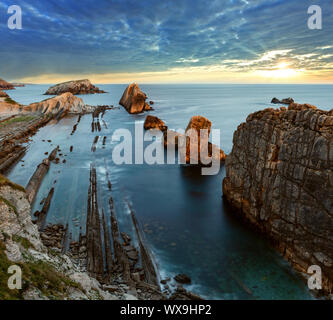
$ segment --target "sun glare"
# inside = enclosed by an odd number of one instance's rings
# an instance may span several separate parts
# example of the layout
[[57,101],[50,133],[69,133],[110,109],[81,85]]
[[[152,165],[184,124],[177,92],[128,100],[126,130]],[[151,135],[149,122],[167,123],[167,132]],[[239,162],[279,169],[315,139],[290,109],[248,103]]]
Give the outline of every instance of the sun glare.
[[269,78],[279,79],[284,78],[289,78],[294,77],[299,75],[298,71],[290,67],[290,64],[287,62],[281,62],[270,70],[264,70],[258,71],[258,74],[264,77]]

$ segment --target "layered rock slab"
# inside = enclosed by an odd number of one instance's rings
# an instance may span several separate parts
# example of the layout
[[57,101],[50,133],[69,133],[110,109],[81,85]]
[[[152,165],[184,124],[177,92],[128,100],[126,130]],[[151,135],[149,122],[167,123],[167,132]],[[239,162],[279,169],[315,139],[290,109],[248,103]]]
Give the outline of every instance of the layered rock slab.
[[326,293],[332,292],[333,286],[333,109],[329,112],[319,110],[312,106],[293,103],[288,108],[274,109],[268,109],[254,113],[248,116],[246,122],[240,125],[234,135],[233,144],[233,149],[226,161],[226,177],[223,182],[223,190],[224,198],[248,220],[260,230],[269,236],[284,255],[299,271],[306,273],[310,265],[318,265],[322,268],[323,276],[323,288]]
[[68,92],[57,96],[40,102],[30,104],[30,105],[24,108],[24,111],[44,113],[45,114],[50,113],[54,115],[62,114],[64,115],[68,113],[82,113],[95,111],[93,107],[85,105],[82,99],[75,96],[71,93]]

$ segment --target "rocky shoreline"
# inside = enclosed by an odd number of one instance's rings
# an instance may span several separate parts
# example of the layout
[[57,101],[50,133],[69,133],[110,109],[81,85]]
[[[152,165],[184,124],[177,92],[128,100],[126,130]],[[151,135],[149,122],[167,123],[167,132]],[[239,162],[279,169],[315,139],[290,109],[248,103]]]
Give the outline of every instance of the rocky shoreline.
[[[99,208],[98,201],[97,173],[92,163],[88,196],[86,231],[82,230],[78,241],[74,241],[67,225],[51,225],[46,223],[48,211],[53,198],[55,187],[50,188],[47,196],[40,203],[41,209],[31,214],[31,204],[34,202],[40,186],[50,167],[60,162],[61,146],[45,153],[48,157],[41,161],[25,188],[17,186],[1,175],[0,194],[0,242],[4,250],[0,252],[0,258],[8,263],[19,263],[24,264],[31,260],[35,263],[47,263],[47,272],[55,273],[69,283],[65,290],[48,292],[38,284],[30,285],[17,295],[24,299],[106,299],[110,300],[121,299],[129,300],[142,299],[146,300],[185,299],[201,299],[200,297],[186,290],[179,284],[165,280],[161,283],[151,252],[144,242],[134,211],[130,203],[126,203],[130,211],[138,245],[134,245],[129,235],[119,229],[112,197],[110,197],[110,208]],[[74,125],[71,135],[74,135],[82,116],[87,113],[92,113],[92,131],[102,132],[107,123],[102,119],[106,111],[113,110],[112,106],[91,107],[83,104],[82,100],[69,93],[26,106],[12,104],[17,113],[3,120],[3,137],[0,151],[10,159],[3,162],[3,171],[7,170],[24,155],[25,149],[21,144],[29,142],[29,136],[33,135],[39,128],[52,120],[56,121],[70,114],[78,114],[78,122]],[[13,211],[20,214],[20,221],[14,221],[9,217]],[[108,230],[108,219],[111,219],[111,231]],[[24,226],[18,225],[22,219],[26,222]],[[110,192],[113,185],[108,177]],[[25,228],[33,233],[27,236]],[[90,151],[95,152],[96,142]],[[29,121],[22,119],[18,117],[29,117]],[[74,152],[74,146],[70,146],[70,152]],[[104,136],[103,146],[106,140]]]
[[[200,129],[207,130],[208,155],[217,154],[218,160],[226,164],[226,176],[223,182],[223,195],[234,211],[270,238],[278,249],[293,265],[295,269],[306,275],[309,266],[315,264],[321,266],[323,273],[323,294],[331,294],[333,289],[332,223],[333,205],[333,182],[332,178],[333,156],[333,113],[320,110],[310,105],[298,105],[290,98],[281,100],[273,99],[272,103],[289,103],[289,108],[267,109],[249,115],[245,123],[241,124],[235,133],[233,150],[228,156],[220,149],[213,153],[213,148],[217,148],[208,141],[212,123],[205,117],[193,115],[186,128],[186,164],[190,162],[192,154],[187,141],[191,139],[200,143]],[[50,262],[54,271],[71,284],[66,292],[46,293],[37,285],[27,288],[22,297],[29,299],[54,299],[59,294],[68,299],[154,299],[201,300],[199,296],[185,290],[180,283],[186,284],[192,281],[184,274],[174,277],[177,284],[169,279],[160,279],[154,258],[144,240],[134,210],[129,202],[124,201],[123,205],[128,207],[135,232],[135,242],[124,230],[120,230],[112,196],[112,182],[107,168],[105,168],[110,195],[108,208],[99,208],[98,180],[96,168],[91,164],[89,184],[86,230],[81,230],[79,240],[74,241],[67,225],[46,224],[48,212],[55,188],[50,188],[47,196],[40,204],[41,208],[33,214],[36,219],[31,220],[31,207],[44,177],[51,166],[61,161],[61,146],[46,153],[48,157],[42,160],[25,188],[15,185],[0,175],[0,235],[1,259],[12,262],[27,263],[26,256],[35,263],[39,261]],[[92,143],[91,152],[96,152],[101,137],[105,147],[107,136],[101,136],[108,125],[102,116],[114,106],[89,106],[69,91],[55,97],[27,106],[18,105],[15,101],[8,103],[0,101],[0,109],[7,112],[6,118],[0,121],[0,173],[5,172],[23,157],[29,137],[51,120],[57,121],[71,114],[79,115],[70,135],[74,135],[83,115],[88,113],[92,115],[91,131],[98,133]],[[135,83],[126,88],[120,103],[129,113],[134,114],[151,110],[147,97]],[[179,139],[185,135],[170,130],[162,120],[153,116],[147,116],[144,126],[145,130],[156,129],[162,131],[164,147],[172,145],[178,148]],[[66,261],[67,272],[61,265],[58,261]],[[199,165],[204,163],[198,149]],[[11,219],[14,211],[18,219]],[[76,149],[71,145],[70,153]]]

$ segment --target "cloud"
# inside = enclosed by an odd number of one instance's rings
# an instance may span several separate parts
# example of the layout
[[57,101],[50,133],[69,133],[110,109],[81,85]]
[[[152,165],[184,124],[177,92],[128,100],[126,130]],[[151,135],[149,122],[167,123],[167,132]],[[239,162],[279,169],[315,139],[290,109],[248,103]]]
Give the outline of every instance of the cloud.
[[330,71],[333,60],[333,49],[331,38],[333,27],[333,11],[330,0],[318,0],[316,4],[321,5],[324,15],[323,30],[308,30],[307,25],[307,9],[311,1],[281,0],[214,0],[210,1],[200,0],[157,1],[153,0],[101,0],[97,2],[90,0],[50,0],[46,1],[34,0],[15,0],[23,9],[23,30],[10,31],[5,23],[8,16],[5,7],[13,3],[8,0],[2,0],[0,8],[0,28],[3,45],[0,52],[1,66],[1,76],[10,79],[41,79],[42,75],[56,74],[66,78],[73,75],[158,74],[163,77],[180,67],[189,68],[193,67],[200,68],[202,72],[223,72],[233,79],[242,73],[246,75],[275,68],[280,62],[287,61],[289,69],[307,71],[312,73],[325,71],[325,76],[332,79],[333,75]]

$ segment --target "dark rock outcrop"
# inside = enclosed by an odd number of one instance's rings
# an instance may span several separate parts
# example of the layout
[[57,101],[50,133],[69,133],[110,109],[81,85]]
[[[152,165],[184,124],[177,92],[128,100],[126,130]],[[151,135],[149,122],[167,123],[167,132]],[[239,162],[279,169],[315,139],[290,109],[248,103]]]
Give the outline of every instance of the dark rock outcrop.
[[0,78],[0,90],[11,90],[15,89],[13,84],[10,83]]
[[146,118],[144,125],[144,128],[145,130],[156,129],[163,131],[167,130],[167,127],[163,121],[157,117],[148,115]]
[[134,83],[128,86],[125,90],[121,99],[119,103],[121,105],[131,114],[135,114],[140,113],[151,110],[151,109],[150,105],[146,102],[147,96],[146,94],[142,92],[138,85]]
[[275,97],[275,98],[272,99],[271,103],[274,104],[284,104],[289,105],[295,102],[294,101],[292,98],[287,98],[280,100]]
[[184,274],[179,274],[174,277],[175,281],[179,282],[177,283],[186,284],[191,284],[191,279],[188,275]]
[[46,95],[58,95],[69,92],[75,95],[80,94],[90,94],[101,93],[105,93],[104,91],[93,85],[92,86],[91,82],[87,79],[83,80],[78,80],[70,81],[58,84],[49,88],[45,94]]
[[246,122],[240,125],[234,135],[234,144],[233,149],[226,161],[226,177],[223,182],[223,190],[224,198],[248,220],[260,230],[271,238],[277,247],[292,264],[298,270],[306,274],[310,265],[320,265],[323,275],[323,288],[326,293],[332,292],[333,288],[333,133],[333,109],[329,112],[321,111],[310,105],[291,104],[288,108],[274,109],[268,109],[254,113],[248,116]]

